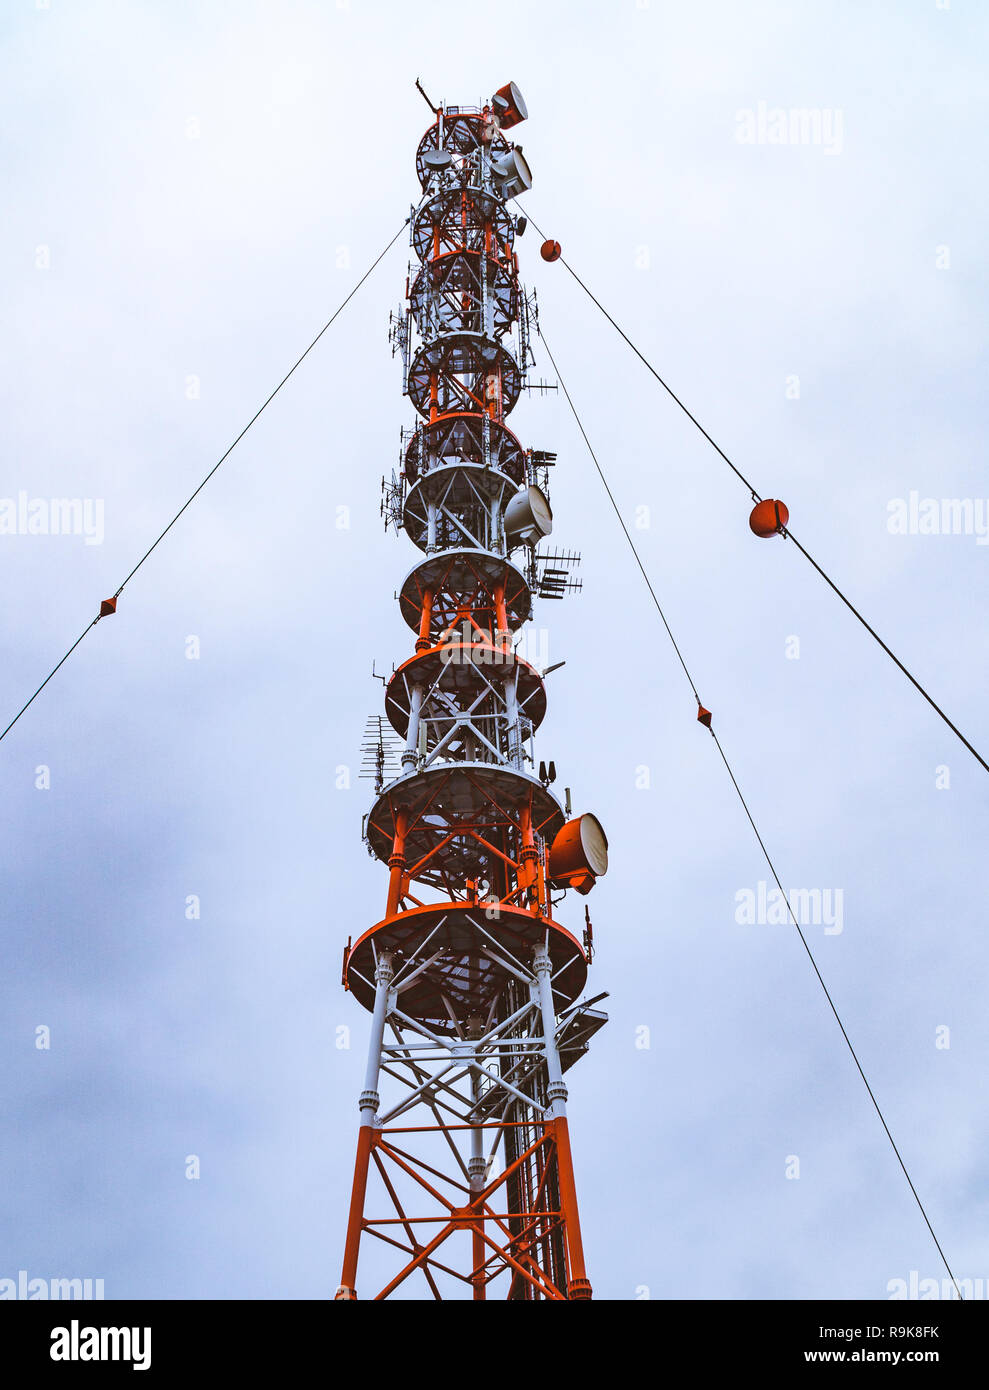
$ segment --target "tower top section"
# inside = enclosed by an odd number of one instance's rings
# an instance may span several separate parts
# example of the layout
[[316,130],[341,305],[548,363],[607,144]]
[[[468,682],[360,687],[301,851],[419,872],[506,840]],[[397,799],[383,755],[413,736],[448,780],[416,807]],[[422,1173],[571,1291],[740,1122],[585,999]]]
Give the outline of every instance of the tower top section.
[[421,139],[416,158],[417,172],[422,188],[471,185],[493,191],[503,200],[519,196],[532,186],[532,175],[521,148],[504,135],[527,118],[526,104],[517,86],[509,81],[485,103],[474,106],[442,103],[436,107],[426,98],[435,115],[435,121]]

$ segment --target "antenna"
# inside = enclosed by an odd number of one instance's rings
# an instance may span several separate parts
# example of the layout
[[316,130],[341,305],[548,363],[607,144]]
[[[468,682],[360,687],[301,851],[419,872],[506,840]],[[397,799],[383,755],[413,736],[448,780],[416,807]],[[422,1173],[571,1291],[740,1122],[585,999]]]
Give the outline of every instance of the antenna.
[[415,81],[415,86],[433,113],[439,115],[440,108],[433,104],[423,88],[418,77]]

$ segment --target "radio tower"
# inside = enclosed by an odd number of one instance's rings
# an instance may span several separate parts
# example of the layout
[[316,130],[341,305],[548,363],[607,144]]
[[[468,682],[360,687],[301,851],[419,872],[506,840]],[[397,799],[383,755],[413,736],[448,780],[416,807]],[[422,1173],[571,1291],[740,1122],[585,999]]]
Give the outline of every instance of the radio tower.
[[527,117],[521,94],[510,82],[482,106],[431,106],[436,118],[420,142],[416,162],[424,197],[411,215],[411,244],[420,264],[390,333],[403,361],[403,388],[421,418],[402,438],[400,475],[383,485],[385,523],[403,528],[421,554],[400,586],[400,612],[416,636],[414,651],[385,682],[385,717],[372,719],[365,749],[378,796],[364,822],[367,847],[390,870],[384,917],[344,950],[343,985],[372,1015],[352,1196],[338,1299],[357,1298],[359,1254],[375,1295],[528,1299],[589,1299],[566,1108],[565,1074],[606,1019],[583,994],[592,947],[589,915],[579,938],[555,919],[568,888],[586,895],[607,866],[607,839],[594,815],[573,816],[551,791],[556,768],[535,762],[533,736],[547,711],[544,675],[516,649],[535,597],[556,598],[579,586],[569,573],[579,556],[538,551],[552,527],[547,480],[556,455],[525,449],[505,423],[525,384],[536,305],[520,288],[514,242],[526,225],[507,205],[532,185],[528,165],[505,134]]

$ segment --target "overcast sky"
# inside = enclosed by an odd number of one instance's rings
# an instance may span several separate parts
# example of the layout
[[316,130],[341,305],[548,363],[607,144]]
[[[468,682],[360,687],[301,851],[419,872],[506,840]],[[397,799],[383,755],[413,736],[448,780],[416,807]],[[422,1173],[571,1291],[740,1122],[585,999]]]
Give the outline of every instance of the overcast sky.
[[[430,116],[412,83],[418,75],[434,100],[477,102],[514,79],[531,113],[516,133],[535,174],[527,209],[763,495],[785,499],[795,531],[981,751],[989,745],[985,627],[989,549],[976,535],[895,534],[888,523],[896,499],[968,499],[985,521],[985,71],[989,12],[972,0],[668,3],[664,0],[508,1],[482,12],[454,3],[17,2],[4,5],[0,92],[7,199],[0,235],[5,295],[2,499],[67,497],[104,503],[100,536],[0,534],[5,623],[0,724],[6,724],[269,393],[419,198],[413,155]],[[379,485],[413,416],[387,343],[388,312],[403,298],[408,250],[403,237],[309,359],[0,748],[4,848],[0,1275],[103,1277],[107,1297],[328,1297],[339,1277],[369,1018],[339,986],[342,946],[382,916],[387,876],[359,841],[373,788],[356,777],[365,717],[381,710],[380,672],[412,651],[393,594],[416,552],[380,527]],[[769,874],[563,400],[532,397],[511,418],[524,443],[557,451],[554,543],[583,552],[583,594],[535,613],[556,662],[538,751],[609,832],[612,869],[590,898],[597,948],[590,992],[609,991],[610,1022],[567,1082],[588,1272],[601,1298],[886,1298],[893,1279],[945,1277],[943,1267],[792,926],[736,921],[739,897]],[[747,493],[531,232],[517,246],[546,334],[786,888],[830,890],[842,930],[809,923],[807,936],[956,1275],[989,1280],[986,775],[790,544],[751,536]],[[583,902],[569,902],[563,924],[579,931]]]

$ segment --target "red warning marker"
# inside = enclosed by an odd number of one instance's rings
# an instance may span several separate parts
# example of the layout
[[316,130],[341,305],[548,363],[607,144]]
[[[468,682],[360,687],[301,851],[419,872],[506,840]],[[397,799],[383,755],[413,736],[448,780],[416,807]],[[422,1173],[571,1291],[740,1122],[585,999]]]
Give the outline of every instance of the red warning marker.
[[540,249],[540,254],[544,261],[553,262],[560,258],[562,251],[560,243],[548,238],[542,245]]
[[698,709],[697,718],[706,728],[711,728],[712,722],[712,712],[708,710],[699,704]]
[[782,531],[788,522],[789,514],[787,507],[783,502],[771,499],[761,501],[753,508],[749,519],[750,529],[761,538],[769,538]]
[[99,615],[101,618],[115,613],[117,601],[116,596],[101,601],[101,603]]

